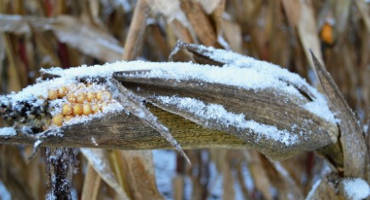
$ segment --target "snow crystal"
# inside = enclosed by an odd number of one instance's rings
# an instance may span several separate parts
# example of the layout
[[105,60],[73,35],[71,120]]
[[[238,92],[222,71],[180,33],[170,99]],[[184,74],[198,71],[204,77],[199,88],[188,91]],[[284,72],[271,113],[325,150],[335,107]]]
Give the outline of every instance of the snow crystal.
[[226,127],[232,126],[241,129],[250,129],[257,134],[257,139],[261,139],[263,137],[277,141],[282,143],[288,146],[295,144],[298,140],[298,136],[291,133],[286,130],[280,130],[273,126],[268,125],[259,123],[253,120],[245,120],[245,114],[237,114],[227,111],[222,105],[216,104],[206,104],[199,100],[193,98],[185,97],[184,98],[173,96],[172,97],[166,96],[159,96],[155,98],[165,104],[177,106],[178,108],[183,109],[193,114],[198,117],[210,120],[215,120],[219,123]]
[[356,178],[352,179],[351,178],[343,180],[344,188],[345,191],[349,198],[353,200],[359,200],[367,198],[370,194],[370,188],[367,182],[360,178]]
[[11,127],[2,127],[4,128],[0,128],[0,136],[15,136],[17,134],[15,129]]

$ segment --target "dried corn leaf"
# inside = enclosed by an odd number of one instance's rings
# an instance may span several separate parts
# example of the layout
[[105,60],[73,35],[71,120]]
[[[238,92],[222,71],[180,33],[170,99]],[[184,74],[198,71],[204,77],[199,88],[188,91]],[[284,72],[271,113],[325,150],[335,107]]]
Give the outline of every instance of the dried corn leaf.
[[315,19],[313,7],[311,2],[300,0],[300,7],[299,5],[301,11],[298,24],[297,27],[298,34],[304,50],[306,57],[312,67],[314,63],[310,60],[311,56],[309,50],[313,51],[318,57],[318,58],[321,62],[323,61],[322,56],[322,54],[320,46],[320,41],[318,37],[318,33],[317,26]]
[[216,34],[215,29],[212,25],[209,18],[207,16],[199,3],[193,0],[189,1],[181,0],[181,9],[183,10],[193,29],[200,41],[202,43],[209,46],[213,46],[216,44],[217,38]]
[[22,81],[22,75],[27,75],[25,74],[20,72],[19,67],[22,67],[17,65],[19,62],[19,60],[15,58],[16,54],[14,52],[14,48],[11,42],[9,35],[1,34],[3,40],[5,44],[6,54],[8,59],[9,65],[7,71],[8,83],[8,87],[9,91],[17,91],[21,90],[22,86],[25,81],[24,78]]
[[81,196],[81,200],[96,200],[98,195],[101,179],[99,175],[91,165],[89,164],[87,168],[87,171],[85,176],[83,188]]
[[346,176],[358,177],[365,177],[366,171],[366,166],[368,162],[369,156],[367,147],[365,143],[363,132],[359,125],[358,120],[346,102],[342,94],[335,83],[333,79],[322,64],[318,60],[312,52],[312,57],[314,64],[314,68],[315,72],[319,79],[321,86],[330,102],[329,106],[336,116],[340,121],[339,126],[341,135],[340,136],[340,141],[343,152],[344,168],[344,172]]
[[31,28],[40,31],[52,30],[59,40],[77,49],[85,54],[96,58],[106,62],[116,60],[120,60],[121,56],[123,53],[123,49],[115,39],[107,33],[88,24],[84,24],[79,20],[73,17],[67,16],[61,16],[54,18],[26,17],[15,15],[0,15],[0,32],[8,32],[18,34],[31,34]]
[[281,2],[282,4],[288,19],[288,21],[291,27],[294,27],[298,25],[300,17],[301,9],[299,1],[291,0],[281,0]]
[[181,10],[180,5],[180,0],[155,0],[153,1],[148,1],[148,4],[153,12],[156,14],[158,13],[166,17],[167,20],[170,24],[172,21],[176,21],[183,25],[181,26],[189,27],[190,25],[183,11]]
[[273,194],[271,193],[271,189],[272,185],[261,162],[260,156],[259,156],[257,152],[253,151],[246,151],[245,150],[244,155],[246,158],[247,164],[253,178],[256,189],[260,191],[263,195],[265,199],[269,199],[267,200],[273,199]]
[[121,155],[123,159],[124,163],[121,164],[126,165],[126,171],[122,171],[122,172],[126,178],[124,186],[128,188],[132,196],[132,199],[163,199],[162,195],[158,191],[155,180],[154,168],[152,159],[152,155],[151,151],[123,151]]
[[328,175],[330,176],[326,176],[321,179],[316,181],[313,185],[312,188],[308,194],[306,198],[306,200],[326,199],[331,200],[344,199],[343,196],[342,196],[337,193],[336,184],[337,184],[336,181],[337,177],[333,177],[333,175]]
[[360,1],[355,1],[356,6],[358,10],[359,10],[362,17],[367,28],[367,31],[370,32],[370,19],[369,10],[369,6],[366,5],[366,3],[369,3],[363,0],[358,0]]
[[88,159],[90,164],[96,171],[105,182],[116,191],[120,198],[121,199],[129,199],[127,193],[123,190],[123,186],[119,183],[110,165],[110,163],[108,159],[108,155],[102,150],[98,149],[94,149],[82,148],[81,151],[86,158]]

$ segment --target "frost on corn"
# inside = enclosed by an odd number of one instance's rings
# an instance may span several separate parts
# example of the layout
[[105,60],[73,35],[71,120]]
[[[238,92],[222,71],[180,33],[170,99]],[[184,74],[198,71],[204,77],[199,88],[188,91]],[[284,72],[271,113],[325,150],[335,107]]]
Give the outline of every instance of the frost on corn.
[[287,146],[294,145],[298,140],[298,136],[293,134],[286,130],[280,130],[273,126],[259,123],[253,120],[246,120],[244,114],[238,114],[227,111],[222,105],[216,104],[206,104],[203,102],[194,98],[184,97],[183,98],[174,96],[159,96],[155,98],[164,104],[176,106],[189,112],[200,118],[210,120],[214,120],[218,123],[227,128],[231,126],[241,130],[247,129],[251,130],[256,134],[257,140],[264,138],[276,141],[281,143]]
[[[189,80],[194,80],[203,81],[209,83],[215,83],[239,87],[242,88],[255,90],[274,89],[274,91],[296,96],[305,99],[305,98],[296,87],[307,88],[312,95],[312,101],[302,105],[303,108],[316,115],[330,122],[335,123],[336,121],[333,114],[329,109],[326,98],[315,89],[308,84],[305,80],[298,75],[290,72],[276,65],[249,57],[222,50],[215,50],[221,55],[214,56],[220,59],[228,56],[231,63],[226,64],[222,67],[217,67],[210,65],[202,65],[191,63],[172,62],[158,63],[138,61],[126,62],[119,62],[97,66],[90,67],[84,66],[80,68],[72,68],[67,70],[53,69],[47,72],[62,75],[69,75],[78,76],[93,75],[100,76],[98,75],[110,76],[117,71],[139,71],[126,76],[149,78],[156,78],[173,79],[178,81]],[[150,70],[145,72],[138,72],[141,70]]]
[[83,123],[95,118],[100,117],[108,113],[118,112],[123,109],[121,105],[112,98],[110,93],[103,84],[88,80],[85,82],[78,81],[75,77],[67,76],[39,82],[25,88],[19,92],[0,97],[1,113],[2,117],[7,119],[12,126],[26,130],[26,127],[32,127],[37,132],[64,125],[69,125],[79,123]]
[[203,81],[209,83],[216,83],[254,90],[274,89],[275,91],[299,97],[305,99],[296,87],[303,88],[307,88],[312,95],[312,101],[302,105],[303,108],[329,122],[335,123],[337,121],[332,113],[329,109],[327,101],[325,97],[312,87],[302,78],[298,75],[280,67],[280,66],[246,56],[223,50],[200,46],[200,48],[204,48],[207,55],[213,59],[220,62],[227,63],[222,67],[217,67],[210,65],[201,65],[192,63],[174,62],[164,62],[166,63],[154,62],[134,61],[128,62],[122,61],[89,67],[87,66],[82,66],[78,68],[72,68],[64,70],[59,68],[54,68],[43,71],[64,77],[74,77],[97,76],[110,77],[114,72],[123,71],[131,71],[150,70],[145,72],[132,73],[128,76],[150,78],[155,78],[174,79],[178,81],[187,80],[194,80]]
[[[325,97],[316,90],[316,88],[311,87],[306,81],[298,75],[287,70],[277,65],[264,61],[258,60],[254,58],[238,54],[231,51],[227,51],[220,49],[216,49],[212,47],[208,47],[199,45],[186,44],[196,48],[205,56],[210,58],[215,61],[226,64],[222,67],[237,67],[245,69],[249,69],[248,71],[260,73],[260,75],[264,76],[266,80],[269,79],[268,81],[274,80],[285,81],[292,83],[296,86],[300,88],[307,88],[312,95],[313,93],[313,101],[303,105],[303,109],[304,108],[312,113],[317,115],[326,120],[333,123],[338,122],[335,118],[333,114],[329,109],[327,101]],[[275,85],[271,84],[269,87],[277,89],[282,89],[280,84]],[[254,75],[251,73],[252,75],[245,74],[244,78],[245,78],[248,83],[250,77]],[[282,88],[285,90],[286,88]]]
[[[15,102],[19,100],[29,100],[30,102],[36,97],[42,99],[31,103],[38,105],[42,105],[43,99],[47,99],[49,90],[57,90],[64,86],[74,84],[78,84],[77,79],[88,77],[100,77],[104,79],[109,79],[114,72],[123,71],[131,71],[150,70],[146,72],[131,73],[127,76],[151,78],[157,78],[174,79],[178,81],[189,80],[196,80],[211,83],[215,83],[233,86],[246,89],[259,90],[272,89],[278,93],[294,96],[305,100],[305,98],[296,87],[302,87],[307,88],[312,95],[312,100],[300,106],[314,114],[330,122],[335,123],[336,121],[333,114],[329,109],[325,97],[312,87],[303,79],[296,74],[292,73],[273,64],[231,52],[202,46],[199,48],[204,48],[207,55],[213,59],[227,64],[222,67],[217,67],[209,65],[202,65],[191,63],[174,62],[158,63],[154,62],[134,61],[129,62],[121,61],[102,65],[88,66],[85,65],[78,67],[66,69],[54,68],[41,70],[45,73],[51,74],[61,77],[50,80],[40,82],[24,89],[19,93],[8,95],[11,102]],[[60,113],[63,105],[66,101],[63,97],[49,102],[53,109],[49,112],[53,115]],[[79,115],[65,123],[73,123],[84,122],[94,117],[101,117],[97,114],[87,116]],[[107,112],[113,112],[124,109],[118,104],[111,103],[108,108],[100,114]],[[259,126],[250,122],[249,125]]]
[[92,82],[93,83],[81,83],[64,86],[56,90],[49,90],[48,94],[48,98],[52,106],[51,112],[53,116],[52,123],[57,126],[65,125],[69,125],[73,124],[86,122],[92,119],[97,117],[101,117],[105,114],[112,112],[118,112],[123,109],[121,105],[116,101],[112,98],[112,94],[106,89],[104,85],[100,84],[96,84]]

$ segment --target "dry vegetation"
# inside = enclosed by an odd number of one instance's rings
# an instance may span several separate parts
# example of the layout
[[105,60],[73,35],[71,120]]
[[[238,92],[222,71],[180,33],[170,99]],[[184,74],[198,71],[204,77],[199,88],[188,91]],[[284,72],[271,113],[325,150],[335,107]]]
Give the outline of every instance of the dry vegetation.
[[[125,59],[126,60],[141,59],[153,61],[167,61],[170,53],[178,40],[230,50],[284,66],[306,78],[328,96],[332,108],[342,121],[338,126],[341,133],[339,142],[321,150],[321,156],[313,152],[305,152],[283,161],[273,161],[255,150],[209,149],[185,150],[192,164],[188,164],[179,153],[176,159],[176,174],[173,180],[173,199],[183,199],[185,186],[191,182],[192,194],[184,199],[204,199],[211,197],[209,189],[213,184],[210,180],[210,166],[215,165],[223,183],[220,199],[234,199],[236,190],[240,191],[244,199],[305,199],[316,180],[323,178],[312,198],[339,199],[344,196],[342,185],[342,177],[360,177],[370,182],[368,152],[370,141],[369,130],[369,98],[370,28],[369,3],[363,0],[352,1],[344,0],[331,1],[307,0],[276,0],[271,1],[225,0],[210,1],[182,0],[125,1],[111,0],[0,0],[0,90],[2,94],[17,91],[35,81],[41,68],[56,66],[67,68],[84,64],[90,65]],[[96,149],[70,150],[60,151],[56,148],[41,148],[36,153],[29,145],[15,146],[0,144],[0,180],[7,188],[14,199],[43,199],[51,188],[60,199],[69,198],[70,187],[62,183],[70,178],[75,196],[82,199],[165,199],[159,192],[155,180],[151,151],[131,151]],[[194,62],[218,64],[199,55],[197,51],[188,50],[172,56],[173,60],[188,60],[190,54],[197,58]],[[247,187],[245,173],[247,168],[254,183],[252,188]],[[48,175],[58,174],[58,178],[48,183]],[[311,59],[310,49],[318,57],[318,63]],[[357,118],[348,110],[346,102],[355,111]],[[324,63],[337,85],[326,71],[319,63]],[[235,138],[226,138],[229,143],[236,144]],[[194,128],[191,123],[184,128]],[[208,142],[205,137],[198,140]],[[359,158],[354,155],[366,155]],[[177,120],[175,115],[170,120]]]

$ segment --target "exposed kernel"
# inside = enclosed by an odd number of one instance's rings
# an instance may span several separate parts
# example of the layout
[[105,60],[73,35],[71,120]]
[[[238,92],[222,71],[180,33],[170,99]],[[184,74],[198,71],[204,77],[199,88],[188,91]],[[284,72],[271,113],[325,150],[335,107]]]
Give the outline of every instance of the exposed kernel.
[[68,93],[68,89],[64,86],[58,89],[58,96],[59,98],[63,98],[65,95],[66,97],[67,91]]
[[83,107],[83,113],[84,115],[88,115],[92,113],[92,110],[90,104],[84,104]]
[[96,97],[95,93],[93,92],[88,92],[86,98],[88,102],[90,102],[94,101],[94,100]]
[[102,101],[103,97],[103,95],[102,91],[100,91],[96,93],[96,98],[98,101]]
[[62,108],[62,114],[65,115],[71,115],[73,111],[72,108],[71,104],[64,104]]
[[77,95],[76,100],[78,103],[83,103],[84,102],[86,98],[85,99],[86,95],[83,93],[81,93]]
[[73,107],[73,114],[76,115],[82,115],[83,111],[83,106],[80,104],[75,104]]
[[56,115],[52,118],[52,120],[53,124],[57,126],[61,126],[63,123],[63,115],[62,114],[58,114]]
[[326,23],[325,23],[320,33],[320,36],[323,41],[328,44],[332,44],[334,41],[333,32],[333,28],[330,24]]
[[57,99],[58,97],[58,92],[55,90],[49,90],[48,93],[48,99],[53,100]]
[[67,96],[67,100],[71,103],[76,103],[77,101],[76,96],[74,94],[70,94]]

